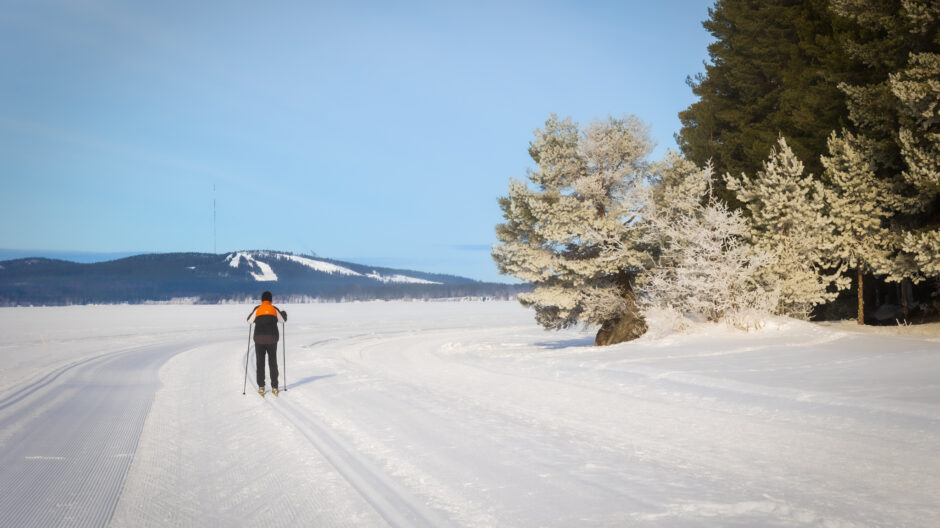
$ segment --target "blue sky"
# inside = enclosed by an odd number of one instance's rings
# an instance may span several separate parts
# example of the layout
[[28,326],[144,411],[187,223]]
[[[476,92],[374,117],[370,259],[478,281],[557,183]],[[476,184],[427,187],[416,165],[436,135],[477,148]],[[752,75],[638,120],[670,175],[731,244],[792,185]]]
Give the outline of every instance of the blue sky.
[[[378,2],[128,2],[12,0],[5,3],[0,23],[0,248],[69,254],[275,249],[372,264],[462,275],[482,280],[501,280],[488,253],[501,217],[497,202],[512,178],[523,178],[532,165],[527,144],[551,112],[584,122],[611,115],[635,114],[648,123],[658,146],[652,158],[661,158],[680,125],[676,114],[694,101],[685,76],[702,71],[710,37],[700,25],[713,1]],[[217,205],[215,238],[213,228],[213,199]]]

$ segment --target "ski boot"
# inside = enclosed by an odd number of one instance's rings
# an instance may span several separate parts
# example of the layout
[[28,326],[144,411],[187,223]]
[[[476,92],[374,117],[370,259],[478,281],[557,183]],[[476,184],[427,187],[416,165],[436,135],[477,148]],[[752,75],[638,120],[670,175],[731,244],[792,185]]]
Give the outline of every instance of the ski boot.
[[276,397],[278,397],[278,390],[277,388],[273,388],[272,391],[273,395]]
[[259,387],[258,391],[259,395],[263,398],[265,395],[265,391],[264,387]]

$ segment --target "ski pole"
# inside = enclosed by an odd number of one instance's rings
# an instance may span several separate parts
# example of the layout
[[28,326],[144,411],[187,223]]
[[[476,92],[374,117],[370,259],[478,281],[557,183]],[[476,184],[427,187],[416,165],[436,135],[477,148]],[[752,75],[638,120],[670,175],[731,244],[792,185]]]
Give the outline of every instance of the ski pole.
[[283,338],[282,342],[283,346],[282,350],[283,354],[284,372],[284,391],[287,392],[288,388],[286,378],[286,334],[285,325],[286,324],[282,323],[282,334]]
[[247,379],[248,366],[248,362],[250,350],[251,336],[251,329],[252,325],[250,323],[249,327],[248,340],[248,344],[246,350],[245,373],[245,377],[243,385],[243,395],[247,394],[246,393]]

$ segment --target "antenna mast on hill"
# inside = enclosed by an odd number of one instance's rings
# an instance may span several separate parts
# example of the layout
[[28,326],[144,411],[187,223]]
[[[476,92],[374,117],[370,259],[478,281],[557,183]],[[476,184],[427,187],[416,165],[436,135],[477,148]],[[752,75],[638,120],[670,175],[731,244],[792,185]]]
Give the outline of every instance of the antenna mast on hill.
[[216,200],[215,195],[216,187],[213,183],[213,254],[217,254],[216,237]]

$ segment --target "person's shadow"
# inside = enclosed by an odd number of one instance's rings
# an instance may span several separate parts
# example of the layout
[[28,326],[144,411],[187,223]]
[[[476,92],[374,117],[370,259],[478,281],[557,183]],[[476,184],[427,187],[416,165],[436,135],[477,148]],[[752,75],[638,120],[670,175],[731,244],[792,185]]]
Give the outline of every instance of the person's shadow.
[[304,378],[300,380],[291,382],[287,384],[287,388],[292,388],[314,382],[315,381],[326,378],[335,377],[337,374],[326,374],[328,375],[311,376]]

